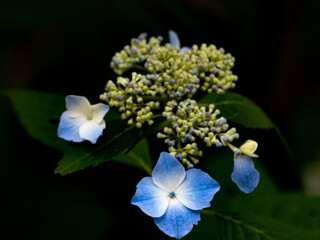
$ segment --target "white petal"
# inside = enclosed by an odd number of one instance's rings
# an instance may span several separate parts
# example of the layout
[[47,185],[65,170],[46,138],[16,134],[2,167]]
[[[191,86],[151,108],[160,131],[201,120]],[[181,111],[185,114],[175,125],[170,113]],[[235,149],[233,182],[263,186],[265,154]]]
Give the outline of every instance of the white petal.
[[153,170],[152,175],[153,182],[159,187],[168,192],[174,192],[178,186],[182,183],[186,175],[184,167],[182,165],[176,158],[165,152],[162,152],[156,165]]
[[58,130],[58,135],[59,137],[69,141],[77,142],[81,142],[85,140],[81,138],[79,134],[79,130],[82,125],[86,122],[86,118],[85,117],[73,118],[70,117],[67,111],[65,111],[61,116],[59,125]]
[[103,119],[106,114],[109,110],[109,106],[105,104],[101,103],[97,103],[99,104],[92,105],[91,108],[91,113],[93,117],[93,119],[97,122],[95,123],[100,123]]
[[172,46],[178,49],[180,49],[180,41],[178,36],[176,32],[172,30],[169,30],[169,41]]
[[68,95],[66,98],[66,107],[68,111],[69,116],[74,118],[82,116],[86,116],[90,113],[91,109],[91,106],[89,102],[86,97],[73,95]]
[[80,132],[79,130],[80,137],[86,140],[89,140],[91,143],[95,144],[99,136],[101,136],[104,128],[106,127],[105,121],[104,120],[99,124],[92,120],[88,121],[80,127]]

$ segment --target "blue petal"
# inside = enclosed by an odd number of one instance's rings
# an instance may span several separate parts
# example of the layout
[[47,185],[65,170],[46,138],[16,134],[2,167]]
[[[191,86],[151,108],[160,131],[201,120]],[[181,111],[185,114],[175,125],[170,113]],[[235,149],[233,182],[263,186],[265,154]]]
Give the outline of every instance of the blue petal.
[[233,182],[235,182],[239,188],[239,189],[245,193],[251,193],[257,186],[259,182],[260,175],[258,171],[255,169],[254,164],[251,158],[245,155],[240,155],[234,158],[234,166],[233,171],[231,177]]
[[188,51],[191,51],[191,48],[187,47],[182,47],[180,50],[180,52],[182,56],[182,57],[186,54],[187,54]]
[[169,41],[171,45],[172,46],[178,49],[180,49],[180,41],[178,36],[176,32],[172,30],[169,30]]
[[184,206],[177,198],[170,199],[168,208],[166,212],[162,217],[158,218],[154,218],[155,223],[159,228],[161,230],[166,234],[172,237],[179,239],[183,237],[189,233],[192,229],[194,224],[196,225],[200,219],[200,211],[191,210]]
[[178,186],[182,183],[186,175],[184,167],[182,165],[176,158],[165,152],[161,152],[159,159],[152,173],[152,178],[154,183],[159,187],[169,193],[173,191],[174,192]]
[[169,202],[169,198],[170,200],[168,193],[164,191],[158,187],[154,184],[151,177],[145,177],[138,183],[136,192],[134,196],[131,201],[131,204],[138,206],[144,213],[152,217],[159,217],[163,216],[167,209]]
[[86,119],[84,117],[76,118],[71,118],[66,110],[61,116],[59,125],[58,129],[58,133],[57,131],[59,137],[69,141],[77,142],[81,142],[85,140],[81,138],[79,134],[79,130],[82,125],[86,122]]
[[177,198],[181,202],[187,207],[193,210],[200,210],[207,207],[210,207],[210,202],[213,198],[215,194],[219,191],[220,187],[218,183],[207,174],[199,169],[191,169],[186,172],[186,177],[182,184],[178,187],[175,193]]

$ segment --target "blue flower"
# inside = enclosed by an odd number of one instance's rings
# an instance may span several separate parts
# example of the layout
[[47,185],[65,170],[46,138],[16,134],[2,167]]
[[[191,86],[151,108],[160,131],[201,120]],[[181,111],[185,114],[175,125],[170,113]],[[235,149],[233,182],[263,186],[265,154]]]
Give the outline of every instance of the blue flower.
[[180,44],[180,40],[176,32],[172,30],[169,30],[169,41],[171,45],[172,46],[180,51],[181,55],[184,56],[187,52],[191,50],[189,47],[183,47],[181,48]]
[[155,224],[166,234],[172,237],[179,239],[188,234],[191,230],[200,220],[200,210],[210,206],[210,202],[213,198],[215,194],[220,188],[219,184],[206,173],[198,169],[193,168],[186,171],[180,162],[176,158],[165,152],[162,152],[158,161],[152,173],[152,177],[144,177],[137,185],[137,189],[135,194],[131,201],[132,204],[137,206],[146,214],[154,218]]
[[234,161],[234,167],[231,176],[233,182],[236,183],[240,190],[245,193],[251,193],[257,186],[259,182],[260,175],[258,171],[255,169],[254,164],[251,158],[245,155],[240,154],[235,156]]
[[109,106],[99,103],[91,106],[86,97],[71,95],[66,96],[66,106],[67,110],[61,115],[60,121],[58,129],[58,136],[66,140],[76,142],[81,142],[85,140],[89,140],[93,144],[97,142],[98,137],[102,135],[103,130],[106,126],[104,119],[105,114],[109,111]]

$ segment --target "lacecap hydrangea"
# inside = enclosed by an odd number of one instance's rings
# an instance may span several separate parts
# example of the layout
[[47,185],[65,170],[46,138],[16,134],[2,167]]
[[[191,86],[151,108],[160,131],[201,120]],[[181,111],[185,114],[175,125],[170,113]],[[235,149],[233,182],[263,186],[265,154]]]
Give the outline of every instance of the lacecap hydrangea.
[[240,137],[235,127],[232,127],[214,103],[206,104],[198,103],[203,94],[223,94],[236,86],[237,76],[233,74],[232,69],[235,63],[234,57],[222,48],[218,48],[212,44],[193,45],[188,47],[181,47],[178,35],[173,31],[169,31],[169,42],[164,44],[161,36],[148,38],[146,33],[141,34],[113,56],[110,66],[118,76],[116,79],[107,81],[104,92],[100,95],[100,99],[108,104],[91,105],[84,97],[69,95],[66,99],[66,110],[61,116],[58,135],[68,141],[81,142],[87,140],[94,144],[98,139],[107,123],[102,119],[110,108],[116,108],[120,113],[123,120],[134,127],[145,129],[156,122],[161,120],[165,122],[163,129],[156,134],[157,138],[162,139],[166,146],[160,157],[151,177],[143,178],[137,186],[136,193],[132,200],[132,204],[139,206],[143,212],[154,218],[155,223],[163,232],[172,237],[181,238],[190,232],[194,225],[200,221],[200,210],[209,206],[214,195],[220,189],[220,185],[206,173],[195,168],[205,153],[205,149],[200,149],[202,145],[215,148],[229,147],[234,153],[234,167],[230,177],[243,193],[250,193],[256,188],[259,182],[259,173],[255,168],[252,158],[258,157],[255,153],[258,143],[250,139],[238,148],[232,143]]

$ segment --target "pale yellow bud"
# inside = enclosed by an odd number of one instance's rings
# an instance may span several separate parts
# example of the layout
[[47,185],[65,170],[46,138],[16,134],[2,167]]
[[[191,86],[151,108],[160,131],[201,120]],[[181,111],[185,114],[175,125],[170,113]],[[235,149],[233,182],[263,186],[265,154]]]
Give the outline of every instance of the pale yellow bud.
[[251,140],[247,140],[244,144],[240,146],[240,151],[244,154],[251,157],[257,157],[259,156],[253,153],[257,150],[258,144],[256,141]]

